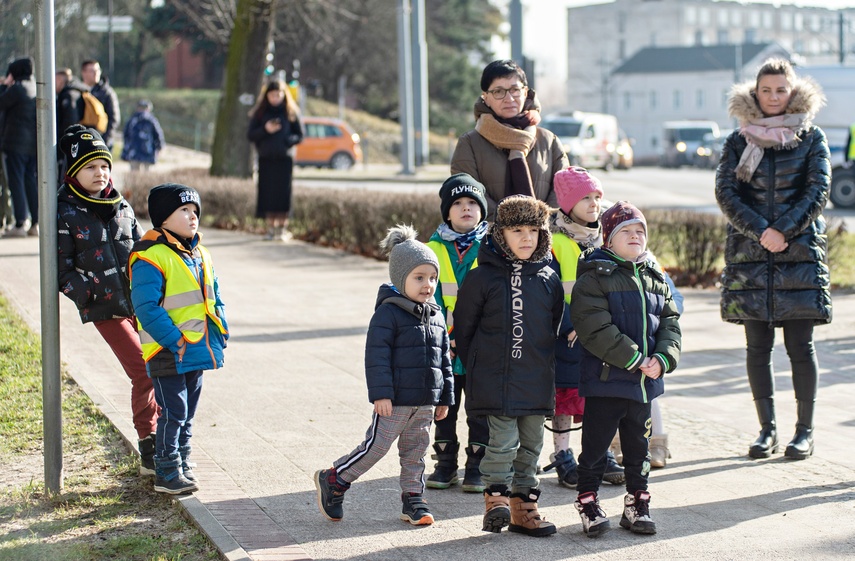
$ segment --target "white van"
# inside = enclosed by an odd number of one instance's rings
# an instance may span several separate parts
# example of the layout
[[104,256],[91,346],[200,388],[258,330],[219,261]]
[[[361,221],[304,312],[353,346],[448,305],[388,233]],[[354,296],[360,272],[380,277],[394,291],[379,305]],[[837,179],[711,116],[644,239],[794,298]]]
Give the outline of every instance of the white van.
[[616,151],[619,139],[619,131],[617,119],[614,115],[576,111],[571,113],[550,115],[544,118],[539,125],[553,132],[560,140],[571,164],[588,168],[601,168],[607,170],[612,169],[617,164],[618,156]]
[[662,151],[660,155],[660,164],[665,167],[679,167],[683,165],[695,165],[699,149],[704,149],[705,137],[716,139],[721,136],[718,124],[713,121],[693,120],[685,121],[671,121],[663,123],[663,134]]

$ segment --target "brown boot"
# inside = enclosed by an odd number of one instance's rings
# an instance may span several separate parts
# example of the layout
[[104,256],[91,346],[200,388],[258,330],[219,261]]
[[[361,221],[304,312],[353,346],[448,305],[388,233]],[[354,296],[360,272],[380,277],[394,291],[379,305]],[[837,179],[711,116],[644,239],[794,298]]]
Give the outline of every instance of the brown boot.
[[555,533],[556,529],[555,525],[541,517],[537,509],[537,501],[541,492],[537,489],[530,489],[528,494],[515,493],[510,496],[510,505],[511,519],[509,529],[511,532],[515,532],[537,537],[547,536]]
[[672,457],[668,445],[668,439],[667,435],[653,435],[650,439],[649,445],[650,463],[652,468],[662,468],[666,466],[666,460]]
[[483,522],[482,530],[495,533],[499,533],[510,522],[509,492],[506,485],[492,485],[484,491],[485,503],[485,511]]

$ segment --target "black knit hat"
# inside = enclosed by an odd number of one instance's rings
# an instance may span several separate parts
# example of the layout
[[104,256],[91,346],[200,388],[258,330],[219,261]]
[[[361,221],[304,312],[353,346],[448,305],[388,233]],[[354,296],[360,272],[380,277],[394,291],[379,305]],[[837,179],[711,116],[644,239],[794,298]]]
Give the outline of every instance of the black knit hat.
[[87,128],[82,125],[76,124],[68,127],[59,142],[60,148],[66,157],[68,166],[66,173],[68,177],[73,177],[88,163],[95,159],[105,159],[112,170],[112,155],[99,133],[95,129]]
[[449,218],[449,213],[453,202],[457,199],[463,197],[470,197],[478,203],[481,211],[481,220],[485,219],[487,215],[486,191],[484,185],[479,182],[470,175],[465,173],[458,173],[446,179],[440,189],[439,194],[441,201],[441,207],[442,219],[450,225]]
[[166,219],[177,209],[186,204],[191,203],[195,204],[197,208],[197,217],[201,217],[201,202],[200,197],[197,191],[191,187],[185,185],[174,183],[165,183],[152,188],[148,197],[148,208],[149,216],[155,228],[159,228]]
[[14,80],[20,80],[28,78],[33,74],[33,59],[28,57],[15,60],[8,65],[7,71],[7,75],[11,74]]

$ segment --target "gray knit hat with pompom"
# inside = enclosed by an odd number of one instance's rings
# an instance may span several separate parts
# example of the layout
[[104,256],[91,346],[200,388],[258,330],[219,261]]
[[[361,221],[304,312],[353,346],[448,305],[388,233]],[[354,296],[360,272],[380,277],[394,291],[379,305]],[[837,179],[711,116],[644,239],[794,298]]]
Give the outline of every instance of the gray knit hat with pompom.
[[403,225],[399,224],[388,230],[388,234],[380,243],[380,247],[389,257],[389,270],[391,283],[403,294],[407,277],[413,269],[423,264],[432,264],[439,273],[439,262],[434,252],[426,245],[416,239],[417,231],[410,225]]

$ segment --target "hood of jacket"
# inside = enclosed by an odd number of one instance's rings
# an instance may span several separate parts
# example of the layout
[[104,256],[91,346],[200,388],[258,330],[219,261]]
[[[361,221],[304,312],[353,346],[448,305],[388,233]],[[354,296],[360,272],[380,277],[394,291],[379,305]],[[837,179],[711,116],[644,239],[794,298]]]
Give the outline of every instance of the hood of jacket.
[[428,324],[431,317],[440,312],[441,308],[436,304],[432,302],[422,303],[416,302],[408,298],[401,293],[391,284],[386,283],[380,286],[375,304],[375,311],[383,304],[388,302],[395,305],[419,319],[423,324]]
[[[794,83],[785,113],[790,114],[807,114],[799,132],[810,129],[814,118],[825,103],[825,97],[819,85],[810,78],[797,78]],[[740,124],[760,119],[765,117],[755,97],[755,82],[752,81],[734,85],[731,90],[728,106],[729,115],[738,120]]]

